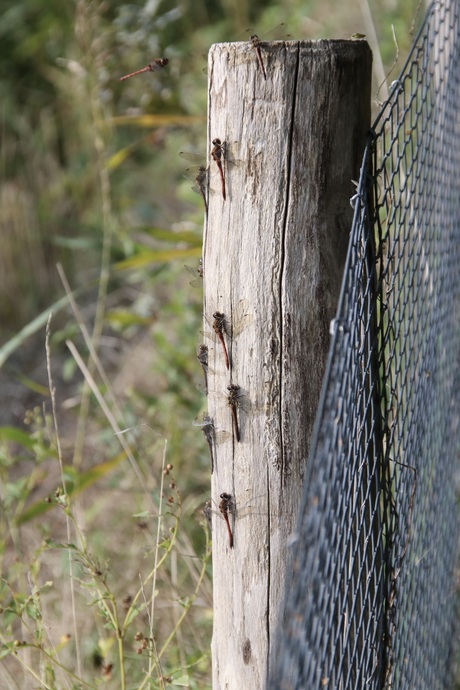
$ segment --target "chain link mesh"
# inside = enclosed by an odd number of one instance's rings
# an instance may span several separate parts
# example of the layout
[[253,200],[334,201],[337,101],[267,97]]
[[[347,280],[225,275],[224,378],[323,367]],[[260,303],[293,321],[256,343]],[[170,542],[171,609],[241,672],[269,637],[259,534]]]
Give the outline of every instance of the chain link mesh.
[[406,63],[371,131],[354,200],[355,213],[337,317],[331,325],[332,340],[324,386],[315,428],[295,544],[293,579],[289,584],[285,624],[277,646],[276,664],[268,688],[281,690],[327,688],[442,690],[450,687],[456,608],[454,573],[458,546],[458,512],[457,501],[460,394],[459,354],[460,266],[460,37],[459,2],[438,2],[430,9]]

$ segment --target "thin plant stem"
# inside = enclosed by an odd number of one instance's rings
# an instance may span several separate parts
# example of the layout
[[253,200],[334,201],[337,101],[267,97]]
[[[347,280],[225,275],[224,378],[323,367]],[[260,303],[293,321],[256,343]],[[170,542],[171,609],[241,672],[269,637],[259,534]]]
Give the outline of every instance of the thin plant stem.
[[[51,398],[52,412],[55,434],[55,440],[61,477],[62,486],[66,499],[67,509],[69,498],[67,491],[63,465],[62,452],[57,415],[55,389],[52,376],[50,346],[49,342],[50,336],[50,327],[52,316],[51,312],[47,322],[46,331],[45,344],[48,380],[49,389]],[[78,675],[81,677],[82,673],[79,636],[77,622],[73,570],[73,558],[70,550],[68,550],[69,576],[69,580],[73,626]],[[66,530],[68,543],[71,543],[71,522],[68,514],[68,510],[65,511]]]
[[156,507],[150,494],[145,486],[145,482],[129,446],[125,439],[117,422],[110,410],[94,380],[88,368],[85,364],[74,344],[67,339],[66,344],[85,378],[89,390],[92,391],[105,415],[112,427],[123,449],[140,484],[143,488],[146,495],[154,507]]
[[172,639],[188,613],[200,589],[206,573],[207,564],[210,553],[210,544],[208,541],[205,556],[203,560],[200,575],[194,591],[189,600],[189,606],[185,607],[174,628],[164,643],[158,655],[160,659],[168,647]]
[[374,66],[374,72],[376,77],[376,81],[380,84],[379,91],[383,89],[383,98],[385,101],[388,97],[388,88],[386,84],[386,76],[380,52],[377,35],[369,5],[368,0],[359,0],[359,5],[364,22],[366,31],[373,54]]
[[[105,154],[104,133],[103,129],[105,120],[98,94],[97,86],[94,82],[89,89],[89,98],[93,127],[93,143],[96,156],[97,173],[99,180],[101,199],[102,223],[102,249],[97,300],[92,336],[92,343],[94,351],[98,350],[103,329],[109,278],[110,274],[110,261],[113,236],[114,221],[112,211],[110,192],[109,172],[106,165]],[[81,466],[90,402],[90,388],[85,384],[83,390],[77,429],[73,463],[76,468]],[[91,11],[84,0],[77,0],[77,11],[79,18],[79,34],[83,43],[90,41],[89,50],[90,57],[95,58],[91,53],[92,47],[91,42],[93,26],[87,13]],[[87,367],[89,372],[93,376],[96,366],[94,358],[90,356]]]
[[[157,522],[157,529],[155,553],[154,572],[152,583],[152,592],[151,607],[149,619],[150,631],[150,636],[153,641],[154,634],[154,619],[155,599],[156,601],[155,593],[158,565],[159,545],[160,541],[161,519],[161,512],[163,496],[164,480],[165,475],[164,473],[167,449],[167,439],[164,440],[164,448],[162,462],[162,466],[160,487],[159,508],[159,518]],[[153,671],[153,659],[152,655],[149,659],[149,677]]]

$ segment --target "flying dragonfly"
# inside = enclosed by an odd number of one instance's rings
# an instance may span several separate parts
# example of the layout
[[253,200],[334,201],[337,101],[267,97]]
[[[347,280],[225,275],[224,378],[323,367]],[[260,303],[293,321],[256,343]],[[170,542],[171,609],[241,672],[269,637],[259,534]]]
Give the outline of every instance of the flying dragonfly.
[[154,72],[166,66],[169,62],[168,58],[157,58],[150,63],[146,66],[142,68],[119,78],[119,81],[123,81],[134,76],[147,72]]

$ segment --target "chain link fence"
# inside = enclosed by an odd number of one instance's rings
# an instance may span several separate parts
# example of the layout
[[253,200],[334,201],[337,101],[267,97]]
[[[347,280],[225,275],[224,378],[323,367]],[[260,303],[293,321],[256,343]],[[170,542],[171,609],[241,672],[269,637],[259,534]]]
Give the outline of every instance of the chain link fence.
[[269,688],[282,690],[323,688],[352,689],[444,690],[452,686],[456,611],[455,568],[459,537],[458,504],[460,380],[460,29],[459,2],[436,2],[429,11],[399,79],[395,81],[369,137],[354,203],[355,212],[343,285],[336,320],[331,324],[332,340],[326,376],[313,439],[295,545],[293,580],[289,584],[286,614]]

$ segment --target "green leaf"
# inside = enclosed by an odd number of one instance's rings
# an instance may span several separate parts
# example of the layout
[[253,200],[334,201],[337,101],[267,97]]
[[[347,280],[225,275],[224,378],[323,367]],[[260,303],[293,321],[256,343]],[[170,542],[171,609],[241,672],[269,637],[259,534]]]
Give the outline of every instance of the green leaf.
[[141,268],[153,263],[167,263],[181,259],[199,258],[201,255],[201,247],[195,247],[197,248],[164,250],[146,250],[141,252],[135,256],[115,264],[114,268],[119,271],[124,270]]
[[112,310],[106,314],[105,320],[114,326],[123,327],[127,327],[135,325],[144,326],[149,326],[152,322],[152,317],[146,317],[138,315],[129,311],[117,310]]
[[[23,328],[12,338],[0,347],[0,369],[10,356],[14,352],[32,335],[45,326],[51,313],[57,312],[68,305],[68,299],[66,295],[51,305]],[[75,297],[81,294],[84,289],[80,289],[73,293]]]
[[126,618],[124,622],[124,629],[125,627],[126,629],[145,607],[145,604],[144,606],[138,607],[136,606],[130,609]]
[[[68,465],[65,469],[65,476],[68,477],[70,486],[66,486],[68,496],[76,495],[82,491],[107,475],[126,458],[126,452],[122,451],[110,460],[97,465],[82,474],[78,474],[76,470]],[[51,509],[56,503],[48,503],[43,500],[38,501],[28,508],[20,515],[16,519],[16,524],[20,525],[37,518]]]
[[19,444],[28,449],[33,449],[35,442],[27,433],[21,430],[14,427],[5,426],[0,428],[0,440],[9,441]]
[[29,492],[28,487],[29,477],[19,478],[16,482],[6,482],[4,485],[4,495],[5,501],[7,505],[11,505],[15,501],[26,498]]
[[34,588],[33,593],[34,595],[38,593],[41,594],[45,593],[45,592],[53,587],[53,582],[52,580],[48,580],[40,586]]
[[0,648],[0,660],[8,656],[13,653],[15,648],[13,643],[9,643],[2,645]]
[[107,160],[106,166],[108,170],[113,170],[120,166],[130,155],[137,147],[137,142],[135,145],[133,144],[119,150],[114,154]]
[[23,385],[30,390],[46,397],[50,397],[50,392],[48,387],[42,385],[23,375],[18,375],[18,381]]
[[180,242],[188,243],[194,247],[199,247],[201,256],[202,242],[203,242],[202,235],[196,232],[187,230],[179,231],[172,231],[167,229],[157,228],[156,227],[150,228],[147,227],[143,228],[138,228],[133,230],[132,233],[140,232],[146,234],[155,239],[176,244]]
[[192,600],[189,596],[185,596],[187,597],[179,598],[177,600],[180,606],[187,609],[190,608],[191,602],[192,604]]
[[34,602],[29,602],[27,606],[26,605],[25,610],[29,618],[33,620],[39,621],[42,619],[42,615],[39,606]]
[[141,127],[146,128],[151,128],[156,126],[175,125],[188,125],[201,122],[206,123],[206,117],[183,115],[167,114],[169,115],[153,115],[119,116],[112,118],[111,122],[117,125],[124,125]]
[[179,678],[173,680],[172,685],[175,686],[185,687],[189,687],[189,677],[188,675],[184,675]]

